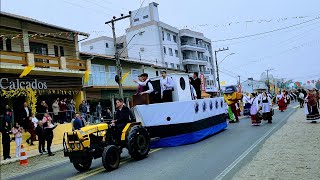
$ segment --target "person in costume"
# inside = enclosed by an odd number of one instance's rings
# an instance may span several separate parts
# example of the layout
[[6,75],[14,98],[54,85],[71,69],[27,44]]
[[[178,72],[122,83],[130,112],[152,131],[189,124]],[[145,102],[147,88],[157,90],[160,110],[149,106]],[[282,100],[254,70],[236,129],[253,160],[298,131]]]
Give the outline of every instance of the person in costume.
[[280,111],[283,112],[286,110],[286,100],[285,93],[284,91],[281,95],[280,91],[279,94],[277,96],[277,100],[279,108]]
[[250,100],[251,100],[249,95],[248,93],[243,95],[243,100],[242,98],[244,105],[244,110],[243,115],[246,116],[250,116],[250,112],[251,104]]
[[306,106],[306,112],[307,116],[306,118],[307,120],[313,122],[311,123],[316,123],[318,119],[319,121],[320,119],[319,110],[318,110],[316,97],[316,93],[314,91],[310,90],[309,89],[307,97],[305,99],[307,105]]
[[250,105],[251,105],[250,108],[251,121],[253,126],[259,126],[261,124],[261,120],[257,118],[257,114],[260,108],[259,103],[259,101],[256,94],[254,93],[251,94]]
[[260,105],[262,110],[263,115],[263,119],[268,121],[268,123],[272,123],[272,102],[270,98],[265,91],[264,93],[263,91],[262,98]]
[[227,86],[224,95],[224,99],[229,107],[228,110],[229,111],[230,111],[234,114],[235,118],[235,121],[230,119],[230,123],[239,122],[238,114],[237,110],[238,111],[239,106],[237,104],[240,99],[242,99],[242,94],[237,92],[236,87],[234,86]]

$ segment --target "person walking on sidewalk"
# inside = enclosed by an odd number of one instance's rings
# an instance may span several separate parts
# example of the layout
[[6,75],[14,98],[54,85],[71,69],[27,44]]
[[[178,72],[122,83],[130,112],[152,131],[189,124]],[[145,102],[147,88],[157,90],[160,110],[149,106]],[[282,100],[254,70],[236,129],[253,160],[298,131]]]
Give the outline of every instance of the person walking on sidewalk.
[[263,119],[268,121],[268,123],[272,123],[272,103],[270,97],[265,93],[267,92],[263,92],[262,96],[262,100],[260,104],[262,111],[263,115]]
[[28,127],[27,131],[30,133],[30,137],[25,141],[29,144],[31,145],[29,146],[31,146],[35,145],[32,143],[34,142],[36,138],[35,131],[35,127],[33,122],[32,121],[32,116],[30,116],[29,119],[27,126]]
[[21,144],[22,140],[22,134],[23,128],[21,127],[20,126],[17,122],[14,127],[11,129],[13,130],[11,130],[14,135],[15,140],[16,144],[16,157],[20,157]]
[[38,143],[38,148],[40,155],[41,155],[46,152],[45,149],[45,131],[43,126],[43,122],[41,121],[39,121],[37,126],[36,129],[36,134],[38,137],[39,145]]
[[2,137],[3,154],[4,160],[9,159],[11,159],[10,154],[10,144],[11,140],[10,136],[11,132],[10,126],[8,122],[4,121],[1,129]]
[[51,118],[44,124],[45,134],[45,138],[47,142],[47,147],[48,155],[50,156],[54,156],[54,155],[51,150],[51,148],[53,137],[54,136],[53,133],[53,128],[54,130],[57,126],[58,125],[53,125],[51,122]]

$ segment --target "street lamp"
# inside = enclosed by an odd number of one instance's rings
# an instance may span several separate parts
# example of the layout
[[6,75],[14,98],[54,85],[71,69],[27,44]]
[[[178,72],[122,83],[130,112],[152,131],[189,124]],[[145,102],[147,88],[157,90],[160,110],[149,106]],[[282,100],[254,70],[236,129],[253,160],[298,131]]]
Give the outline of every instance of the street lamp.
[[227,55],[219,64],[219,65],[228,57],[235,54],[236,53],[231,53]]

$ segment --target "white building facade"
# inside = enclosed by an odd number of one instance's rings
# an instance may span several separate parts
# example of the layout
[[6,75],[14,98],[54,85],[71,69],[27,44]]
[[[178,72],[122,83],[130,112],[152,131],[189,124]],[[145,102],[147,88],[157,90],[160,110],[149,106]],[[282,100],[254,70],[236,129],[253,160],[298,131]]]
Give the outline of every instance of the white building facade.
[[[207,38],[201,33],[186,29],[178,29],[160,21],[158,10],[158,3],[152,2],[147,6],[139,9],[132,12],[130,19],[130,27],[126,30],[126,34],[123,42],[118,42],[119,38],[118,38],[117,43],[123,43],[120,46],[125,48],[121,52],[121,56],[129,59],[133,61],[142,61],[166,68],[184,70],[189,73],[197,72],[204,75],[206,82],[206,90],[208,92],[216,85],[212,51],[211,40]],[[94,53],[108,55],[114,55],[113,41],[112,38],[104,37],[101,37],[81,43],[82,51],[90,53]]]

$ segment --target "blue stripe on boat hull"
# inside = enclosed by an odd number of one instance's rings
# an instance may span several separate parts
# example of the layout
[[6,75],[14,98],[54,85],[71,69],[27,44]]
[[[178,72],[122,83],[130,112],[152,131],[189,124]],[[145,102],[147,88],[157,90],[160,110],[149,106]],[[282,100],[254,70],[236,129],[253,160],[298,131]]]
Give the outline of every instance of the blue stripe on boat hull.
[[190,144],[197,142],[207,137],[217,133],[221,131],[227,127],[227,122],[223,122],[214,126],[198,131],[190,133],[179,135],[163,138],[156,141],[151,142],[151,148],[170,147],[179,146],[183,145]]

